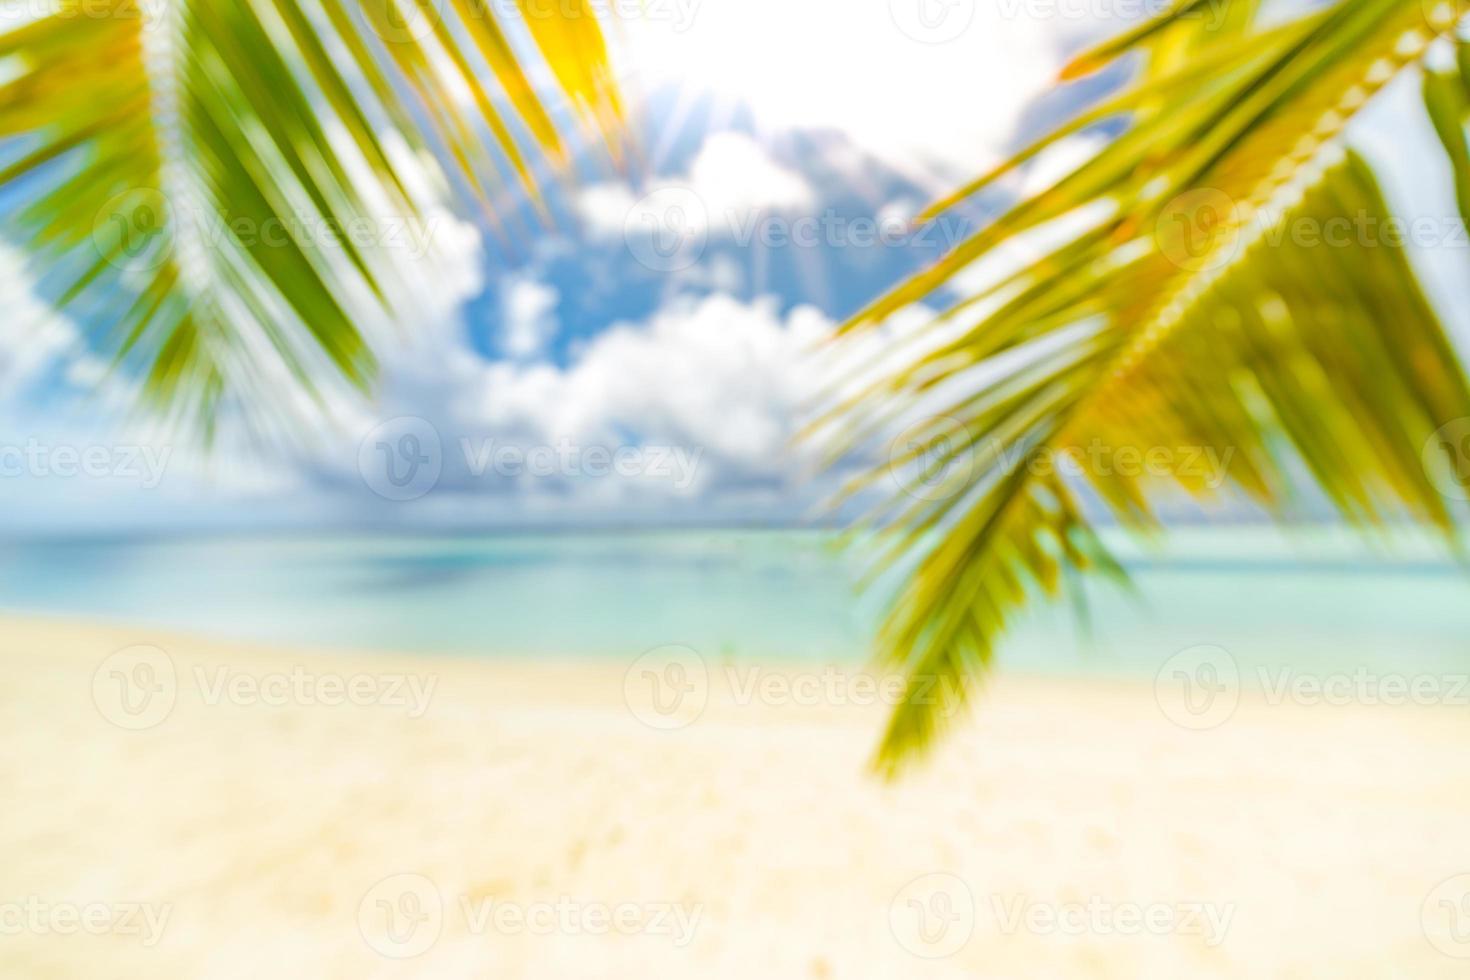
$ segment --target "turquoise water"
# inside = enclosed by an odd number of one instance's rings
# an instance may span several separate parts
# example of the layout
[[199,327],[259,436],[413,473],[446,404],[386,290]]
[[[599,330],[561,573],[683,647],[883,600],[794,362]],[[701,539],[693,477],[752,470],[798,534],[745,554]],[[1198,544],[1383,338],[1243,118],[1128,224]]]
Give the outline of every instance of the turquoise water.
[[[866,657],[879,602],[854,593],[855,560],[834,550],[821,531],[723,531],[646,533],[238,538],[35,541],[9,544],[0,554],[0,609],[154,625],[248,639],[327,647],[363,647],[478,655],[624,656],[665,644],[684,644],[716,657],[854,661]],[[1018,670],[1132,674],[1151,671],[1173,651],[1203,643],[1223,645],[1247,663],[1438,670],[1470,668],[1470,576],[1421,542],[1410,542],[1386,558],[1333,528],[1283,533],[1270,528],[1234,527],[1179,530],[1152,550],[1114,541],[1138,586],[1136,598],[1107,587],[1090,589],[1091,638],[1085,637],[1065,604],[1030,615],[1002,650],[1001,665]]]

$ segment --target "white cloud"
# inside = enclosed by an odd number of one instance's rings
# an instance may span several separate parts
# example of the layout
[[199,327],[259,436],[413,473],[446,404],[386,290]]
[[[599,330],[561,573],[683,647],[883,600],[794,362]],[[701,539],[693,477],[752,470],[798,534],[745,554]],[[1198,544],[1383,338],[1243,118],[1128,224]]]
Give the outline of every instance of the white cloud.
[[[978,0],[727,0],[702,0],[689,18],[645,16],[627,19],[627,49],[618,64],[629,91],[670,85],[686,91],[704,88],[751,108],[760,126],[773,129],[807,127],[839,129],[876,156],[914,176],[946,183],[972,175],[995,161],[1012,136],[1026,104],[1052,83],[1060,66],[1059,47],[1089,25],[1060,16],[1055,3],[992,4]],[[946,21],[939,34],[914,30],[937,16]]]
[[[315,398],[302,389],[261,336],[247,333],[240,340],[252,354],[253,376],[267,397],[246,407],[229,401],[222,408],[212,449],[137,408],[138,379],[108,368],[71,323],[38,297],[18,251],[0,244],[0,397],[2,445],[41,452],[147,449],[166,456],[166,470],[155,487],[127,475],[73,478],[27,473],[0,479],[0,501],[17,520],[66,526],[234,521],[290,511],[336,513],[331,498],[312,492],[311,474],[325,472],[356,479],[354,459],[358,434],[378,419],[378,410],[327,368],[315,377]],[[381,220],[385,247],[401,250],[394,315],[384,315],[364,288],[352,298],[358,324],[382,358],[389,385],[400,375],[434,371],[463,377],[466,365],[481,363],[465,346],[461,306],[484,287],[483,250],[479,230],[432,202],[434,183],[398,136],[384,134],[385,147],[397,160],[414,196],[422,198],[423,223],[403,226],[385,201],[373,196],[374,182],[357,170],[371,217]],[[44,404],[27,396],[41,383],[50,386]],[[363,163],[344,151],[349,167]]]
[[739,263],[728,254],[718,253],[707,257],[685,269],[673,273],[680,287],[735,294],[743,291],[746,277]]
[[501,321],[500,342],[502,350],[512,358],[527,359],[541,356],[556,333],[558,325],[555,313],[560,297],[557,290],[537,280],[519,276],[506,278],[501,287]]
[[725,131],[710,134],[692,164],[685,185],[698,194],[712,214],[742,215],[761,210],[794,211],[808,209],[816,203],[816,193],[802,176],[776,163],[761,145],[744,133]]
[[1079,135],[1064,139],[1041,153],[1022,173],[1020,181],[1020,193],[1024,196],[1029,196],[1046,190],[1088,161],[1106,146],[1107,140],[1100,136],[1090,135]]
[[59,359],[70,353],[75,353],[79,340],[77,332],[71,323],[56,313],[33,293],[31,279],[26,270],[24,257],[11,246],[0,244],[0,306],[5,312],[0,318],[0,388],[10,398],[34,382]]
[[576,199],[576,210],[584,224],[586,232],[595,239],[614,240],[623,234],[624,224],[637,201],[628,185],[614,182],[598,182],[590,185],[581,190]]
[[708,135],[686,174],[660,177],[647,183],[639,197],[625,184],[606,182],[590,185],[578,195],[577,210],[592,237],[611,241],[643,228],[662,230],[677,221],[679,228],[695,234],[735,235],[754,215],[769,211],[788,213],[811,209],[817,204],[817,193],[802,175],[777,163],[761,145],[744,133],[724,131]]
[[622,446],[630,437],[642,445],[679,446],[701,454],[706,468],[691,492],[712,491],[724,480],[784,480],[791,471],[786,447],[814,378],[811,347],[834,326],[814,308],[800,307],[781,317],[773,299],[744,303],[719,293],[701,300],[679,299],[644,324],[617,324],[590,341],[570,365],[494,363],[464,388],[454,416],[463,431],[511,434],[522,440],[551,444],[563,440],[579,445]]

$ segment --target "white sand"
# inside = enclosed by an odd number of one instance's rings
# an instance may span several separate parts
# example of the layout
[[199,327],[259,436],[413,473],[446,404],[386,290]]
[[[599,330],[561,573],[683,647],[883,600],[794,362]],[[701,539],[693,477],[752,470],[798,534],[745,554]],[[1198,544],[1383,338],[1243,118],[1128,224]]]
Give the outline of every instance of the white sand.
[[[1162,715],[1150,685],[1001,679],[931,765],[892,787],[875,782],[862,768],[882,718],[881,706],[741,704],[717,666],[708,708],[688,727],[661,732],[640,722],[624,700],[625,665],[499,663],[311,652],[298,655],[130,629],[9,620],[0,625],[0,788],[0,977],[158,978],[943,977],[1466,976],[1470,934],[1449,931],[1470,879],[1435,887],[1470,868],[1466,708],[1274,707],[1251,700],[1218,729],[1186,732]],[[240,685],[299,671],[367,679],[359,694],[392,698],[393,674],[436,685],[421,718],[406,704],[263,706],[245,686],[208,704],[221,668]],[[120,715],[116,675],[136,666],[108,654],[142,642],[168,651],[179,686],[149,704],[158,717]],[[133,732],[108,719],[158,722]]]

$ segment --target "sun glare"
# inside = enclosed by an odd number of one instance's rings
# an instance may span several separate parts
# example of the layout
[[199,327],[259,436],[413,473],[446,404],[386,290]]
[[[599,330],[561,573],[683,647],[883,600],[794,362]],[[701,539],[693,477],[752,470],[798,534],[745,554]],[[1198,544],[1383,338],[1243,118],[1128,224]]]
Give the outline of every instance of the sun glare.
[[967,0],[957,3],[971,17],[962,36],[940,41],[908,33],[905,6],[918,0],[789,3],[775,0],[648,0],[640,14],[622,18],[623,50],[617,64],[630,93],[658,91],[671,86],[749,108],[762,128],[810,127],[836,129],[856,140],[863,148],[909,170],[939,178],[968,174],[992,161],[1012,136],[1022,107],[1054,77],[1058,65],[1057,34],[1031,18],[1004,19],[1003,11]]

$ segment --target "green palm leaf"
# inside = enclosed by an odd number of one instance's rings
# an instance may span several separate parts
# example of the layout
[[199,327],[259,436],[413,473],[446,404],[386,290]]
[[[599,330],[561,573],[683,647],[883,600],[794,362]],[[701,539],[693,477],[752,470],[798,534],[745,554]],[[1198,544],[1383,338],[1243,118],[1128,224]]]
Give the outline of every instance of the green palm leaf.
[[[448,171],[489,214],[509,177],[535,197],[543,160],[553,166],[566,162],[566,138],[528,80],[525,48],[516,50],[494,12],[479,0],[366,0],[361,7],[330,0],[62,0],[55,12],[0,33],[0,60],[7,68],[0,91],[0,192],[27,199],[10,232],[21,236],[59,303],[88,325],[94,343],[144,378],[147,397],[182,421],[211,420],[220,397],[238,395],[257,407],[281,403],[285,378],[313,393],[328,375],[365,387],[376,363],[359,326],[365,316],[396,315],[398,263],[382,242],[385,223],[411,220],[432,203],[410,192],[414,171],[444,159]],[[586,5],[533,6],[527,32],[585,126],[610,137],[620,115],[597,19]],[[408,154],[389,152],[389,132],[407,142]]]
[[[1340,245],[1300,241],[1295,230],[1335,228],[1344,219],[1380,229],[1390,214],[1367,166],[1339,146],[1343,127],[1379,88],[1420,58],[1457,13],[1401,0],[1348,0],[1274,27],[1253,29],[1254,3],[1233,0],[1223,29],[1208,30],[1184,7],[1078,60],[1088,70],[1127,51],[1144,50],[1148,63],[1132,87],[935,207],[936,213],[991,182],[1064,135],[1109,118],[1126,126],[1100,153],[1053,186],[1024,199],[945,258],[862,313],[843,329],[855,335],[930,294],[1004,243],[1052,239],[1039,258],[962,297],[919,339],[925,353],[890,368],[818,424],[837,454],[852,451],[905,415],[929,418],[904,430],[908,443],[852,487],[859,490],[899,474],[903,492],[874,511],[879,568],[900,566],[905,578],[878,639],[882,658],[908,672],[910,694],[894,711],[875,760],[889,774],[933,741],[1019,609],[1038,596],[1055,595],[1073,572],[1117,569],[1100,544],[1089,512],[1100,510],[1133,528],[1149,527],[1157,495],[1243,493],[1272,514],[1290,513],[1302,472],[1350,520],[1370,523],[1405,514],[1448,530],[1453,519],[1421,461],[1421,451],[1441,424],[1470,415],[1470,393],[1460,366],[1398,243],[1351,236]],[[1208,450],[1231,462],[1223,474],[1088,464],[1087,460],[1142,457],[1153,448]],[[1083,461],[1080,478],[1067,478],[1053,464],[1067,455]],[[918,463],[950,481],[911,483]]]

